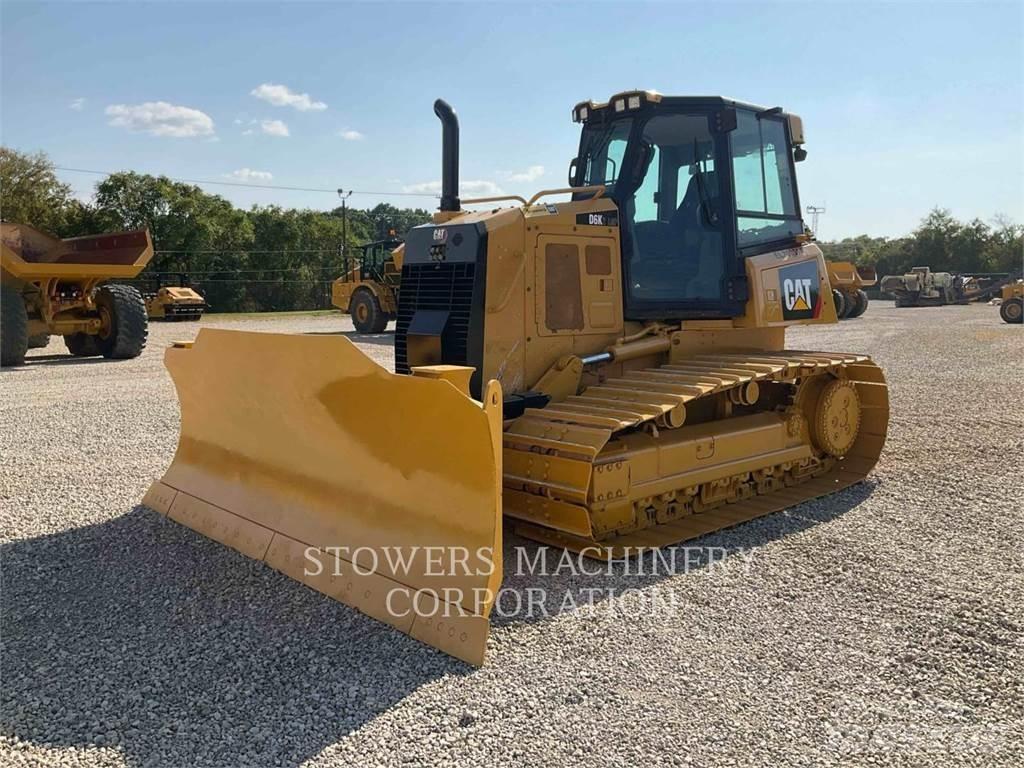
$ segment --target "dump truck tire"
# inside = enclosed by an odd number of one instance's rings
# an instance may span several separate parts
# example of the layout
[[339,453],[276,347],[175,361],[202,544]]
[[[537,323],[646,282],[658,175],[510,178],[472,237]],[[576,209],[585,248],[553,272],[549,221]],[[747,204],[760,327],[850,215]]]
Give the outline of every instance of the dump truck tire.
[[38,333],[40,334],[35,334],[29,337],[28,342],[28,349],[44,348],[49,345],[50,337],[50,333]]
[[63,336],[66,347],[71,355],[77,357],[84,357],[99,356],[101,353],[96,341],[96,337],[85,333],[80,332]]
[[0,290],[0,366],[15,366],[23,364],[29,345],[27,312],[24,301],[20,292],[10,286],[3,286]]
[[1000,306],[1000,315],[1003,321],[1010,324],[1021,324],[1024,320],[1024,301],[1020,298],[1014,297],[1005,300]]
[[104,285],[97,290],[96,302],[108,330],[106,337],[102,333],[95,337],[100,353],[105,357],[111,359],[128,359],[137,357],[145,347],[148,334],[148,323],[144,300],[138,290],[130,286],[122,285]]
[[837,319],[843,319],[845,316],[847,302],[843,293],[837,289],[833,289],[832,292],[836,311]]
[[361,333],[382,333],[385,329],[389,318],[383,311],[376,296],[366,289],[358,289],[351,298],[350,311],[355,329]]
[[855,304],[850,316],[854,318],[859,317],[866,311],[869,301],[867,294],[862,289],[858,289],[855,295]]

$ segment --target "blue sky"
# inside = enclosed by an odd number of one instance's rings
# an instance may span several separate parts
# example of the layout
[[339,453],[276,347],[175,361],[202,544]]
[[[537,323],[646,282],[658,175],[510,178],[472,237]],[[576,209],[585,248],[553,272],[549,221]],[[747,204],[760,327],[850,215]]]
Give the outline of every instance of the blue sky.
[[[454,104],[462,124],[462,178],[474,192],[526,193],[562,184],[579,135],[569,110],[578,101],[640,86],[671,94],[720,94],[796,112],[804,118],[809,159],[799,167],[802,203],[828,206],[819,226],[823,237],[906,234],[933,205],[947,206],[960,218],[1006,215],[1024,221],[1024,4],[682,3],[492,4],[302,3],[2,3],[1,127],[3,144],[22,150],[45,150],[59,166],[103,170],[130,170],[209,180],[239,179],[279,185],[382,191],[428,191],[440,176],[440,128],[430,105],[439,95]],[[267,204],[328,209],[338,204],[331,194],[209,186],[239,205]],[[434,208],[434,199],[360,195],[350,203],[363,208],[381,201]],[[61,173],[81,196],[89,196],[97,177]]]

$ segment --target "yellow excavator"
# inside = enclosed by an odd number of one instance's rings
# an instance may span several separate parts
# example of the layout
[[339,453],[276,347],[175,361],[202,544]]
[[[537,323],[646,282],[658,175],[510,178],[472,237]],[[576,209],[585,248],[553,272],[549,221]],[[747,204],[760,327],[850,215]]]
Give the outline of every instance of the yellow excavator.
[[181,437],[172,465],[144,498],[145,505],[449,654],[478,665],[484,658],[491,610],[501,584],[503,515],[518,534],[593,558],[621,558],[686,540],[831,493],[864,479],[879,458],[888,425],[888,394],[882,370],[863,353],[790,349],[784,340],[787,326],[836,323],[836,311],[822,253],[804,231],[794,165],[806,157],[801,120],[796,115],[721,98],[664,96],[652,91],[631,91],[572,109],[582,135],[566,188],[542,190],[528,200],[514,195],[459,201],[458,119],[441,99],[433,106],[443,125],[442,197],[433,223],[411,229],[403,247],[393,374],[341,336],[288,335],[202,329],[194,342],[175,344],[165,355],[181,404]]

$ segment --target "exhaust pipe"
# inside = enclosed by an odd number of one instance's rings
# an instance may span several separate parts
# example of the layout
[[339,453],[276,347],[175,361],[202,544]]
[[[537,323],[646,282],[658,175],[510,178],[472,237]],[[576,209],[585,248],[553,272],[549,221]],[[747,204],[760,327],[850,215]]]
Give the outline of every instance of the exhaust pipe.
[[459,179],[459,126],[457,117],[451,106],[442,99],[437,99],[434,104],[434,112],[441,121],[443,128],[442,163],[442,192],[440,204],[440,211],[458,211],[462,208],[458,195]]

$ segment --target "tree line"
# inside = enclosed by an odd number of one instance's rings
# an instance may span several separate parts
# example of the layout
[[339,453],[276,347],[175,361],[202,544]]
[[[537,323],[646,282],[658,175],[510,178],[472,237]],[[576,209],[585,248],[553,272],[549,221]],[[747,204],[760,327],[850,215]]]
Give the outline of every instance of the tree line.
[[431,220],[429,211],[422,209],[400,209],[385,203],[370,209],[348,208],[343,219],[341,206],[329,211],[286,208],[274,205],[240,209],[224,198],[193,185],[158,176],[128,172],[112,173],[97,183],[91,201],[76,199],[69,186],[57,178],[53,165],[44,153],[26,154],[0,146],[0,215],[4,220],[27,224],[61,238],[148,227],[154,242],[154,257],[138,281],[141,288],[160,272],[186,272],[215,312],[289,311],[330,307],[330,282],[342,272],[342,241],[351,255],[359,244],[388,237],[391,232],[401,237],[412,227]]
[[[347,237],[343,237],[342,209],[323,211],[266,206],[239,209],[223,197],[166,177],[124,172],[111,174],[97,184],[91,201],[80,201],[56,175],[52,163],[43,153],[27,154],[0,147],[0,214],[5,220],[28,224],[61,237],[66,237],[145,227],[151,231],[156,253],[143,277],[160,272],[186,272],[217,312],[287,311],[329,307],[329,284],[342,270],[342,241],[350,251],[361,243],[386,237],[390,230],[402,237],[411,227],[431,220],[425,209],[400,209],[384,203],[370,209],[347,209]],[[998,216],[992,222],[956,220],[947,210],[935,208],[905,238],[861,236],[820,243],[827,259],[874,266],[880,275],[906,273],[912,266],[929,265],[933,270],[964,273],[991,272],[1021,273],[1024,250],[1024,226]]]
[[1024,258],[1024,226],[1014,223],[1004,216],[996,216],[990,224],[976,218],[967,222],[956,220],[947,209],[935,208],[925,216],[914,231],[907,236],[896,238],[872,237],[865,235],[820,244],[827,260],[849,261],[862,266],[874,266],[880,277],[889,274],[905,274],[914,266],[929,266],[934,270],[968,275],[987,272],[1021,274]]

